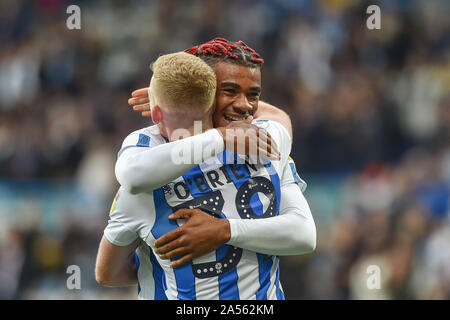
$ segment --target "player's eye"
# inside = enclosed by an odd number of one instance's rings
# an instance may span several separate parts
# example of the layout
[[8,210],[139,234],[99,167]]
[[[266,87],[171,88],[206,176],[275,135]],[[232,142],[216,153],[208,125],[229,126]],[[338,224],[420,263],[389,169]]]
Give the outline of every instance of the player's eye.
[[254,99],[259,98],[260,94],[259,92],[250,92],[248,95],[249,98],[253,98]]
[[232,94],[236,94],[236,90],[232,88],[227,88],[229,89],[223,89],[224,92],[231,95]]

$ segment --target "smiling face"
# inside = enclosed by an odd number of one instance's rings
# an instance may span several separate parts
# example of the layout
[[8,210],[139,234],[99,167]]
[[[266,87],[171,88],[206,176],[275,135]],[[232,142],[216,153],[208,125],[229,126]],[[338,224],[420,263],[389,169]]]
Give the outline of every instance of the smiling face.
[[217,82],[217,87],[215,105],[215,110],[213,116],[214,126],[219,127],[228,125],[231,121],[245,120],[251,115],[255,114],[257,110],[261,89],[261,72],[259,67],[251,68],[236,64],[221,61],[213,67],[216,74]]

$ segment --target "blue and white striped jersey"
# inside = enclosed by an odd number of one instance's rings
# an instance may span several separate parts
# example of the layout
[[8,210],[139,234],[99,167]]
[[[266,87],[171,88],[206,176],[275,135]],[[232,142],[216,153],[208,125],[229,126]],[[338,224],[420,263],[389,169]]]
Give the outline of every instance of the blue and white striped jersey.
[[[104,234],[110,242],[117,245],[128,245],[138,237],[144,240],[137,251],[139,290],[139,298],[146,299],[232,299],[285,299],[279,279],[279,256],[269,256],[229,245],[224,245],[215,251],[195,259],[190,263],[175,269],[170,267],[170,261],[161,259],[152,252],[154,240],[179,226],[184,222],[168,220],[168,216],[180,208],[198,208],[215,217],[233,219],[258,219],[278,216],[281,196],[280,189],[281,184],[280,177],[285,176],[288,184],[292,179],[302,187],[303,181],[299,181],[292,160],[288,159],[291,145],[290,138],[285,128],[276,122],[267,121],[255,123],[268,131],[277,144],[282,156],[281,161],[274,161],[264,165],[255,165],[247,162],[238,164],[227,161],[227,152],[223,152],[213,161],[206,161],[166,185],[151,192],[133,195],[120,188],[114,205],[111,211],[109,222]],[[136,147],[151,147],[166,142],[154,126],[133,133],[126,139],[118,156],[125,148]],[[236,159],[236,155],[230,157]]]

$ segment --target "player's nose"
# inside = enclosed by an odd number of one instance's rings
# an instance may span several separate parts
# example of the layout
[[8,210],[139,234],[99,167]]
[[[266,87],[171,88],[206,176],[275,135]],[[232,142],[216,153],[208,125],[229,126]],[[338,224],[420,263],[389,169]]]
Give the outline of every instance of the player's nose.
[[253,114],[253,107],[249,102],[246,96],[245,95],[241,95],[234,101],[233,105],[233,109],[234,108],[236,112],[243,114],[249,113],[247,114]]

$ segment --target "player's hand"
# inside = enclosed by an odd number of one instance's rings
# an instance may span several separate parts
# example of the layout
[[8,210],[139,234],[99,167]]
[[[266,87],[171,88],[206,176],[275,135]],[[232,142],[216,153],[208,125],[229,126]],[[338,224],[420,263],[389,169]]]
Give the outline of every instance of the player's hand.
[[134,108],[132,109],[136,112],[141,112],[142,117],[151,118],[151,115],[149,101],[148,88],[142,88],[136,90],[132,92],[131,96],[133,96],[129,99],[128,100],[128,104]]
[[156,240],[154,244],[156,253],[163,259],[170,259],[183,255],[180,259],[170,262],[173,268],[179,267],[198,257],[215,250],[227,242],[231,236],[231,232],[228,220],[216,218],[209,215],[198,209],[179,209],[168,217],[172,220],[181,219],[186,219],[186,223],[174,230],[162,236]]
[[272,139],[269,133],[255,125],[250,123],[247,121],[233,121],[225,127],[216,128],[221,134],[224,140],[225,148],[230,151],[241,155],[252,156],[258,156],[257,161],[260,162],[261,158],[267,158],[273,160],[280,160],[280,153],[276,144]]

